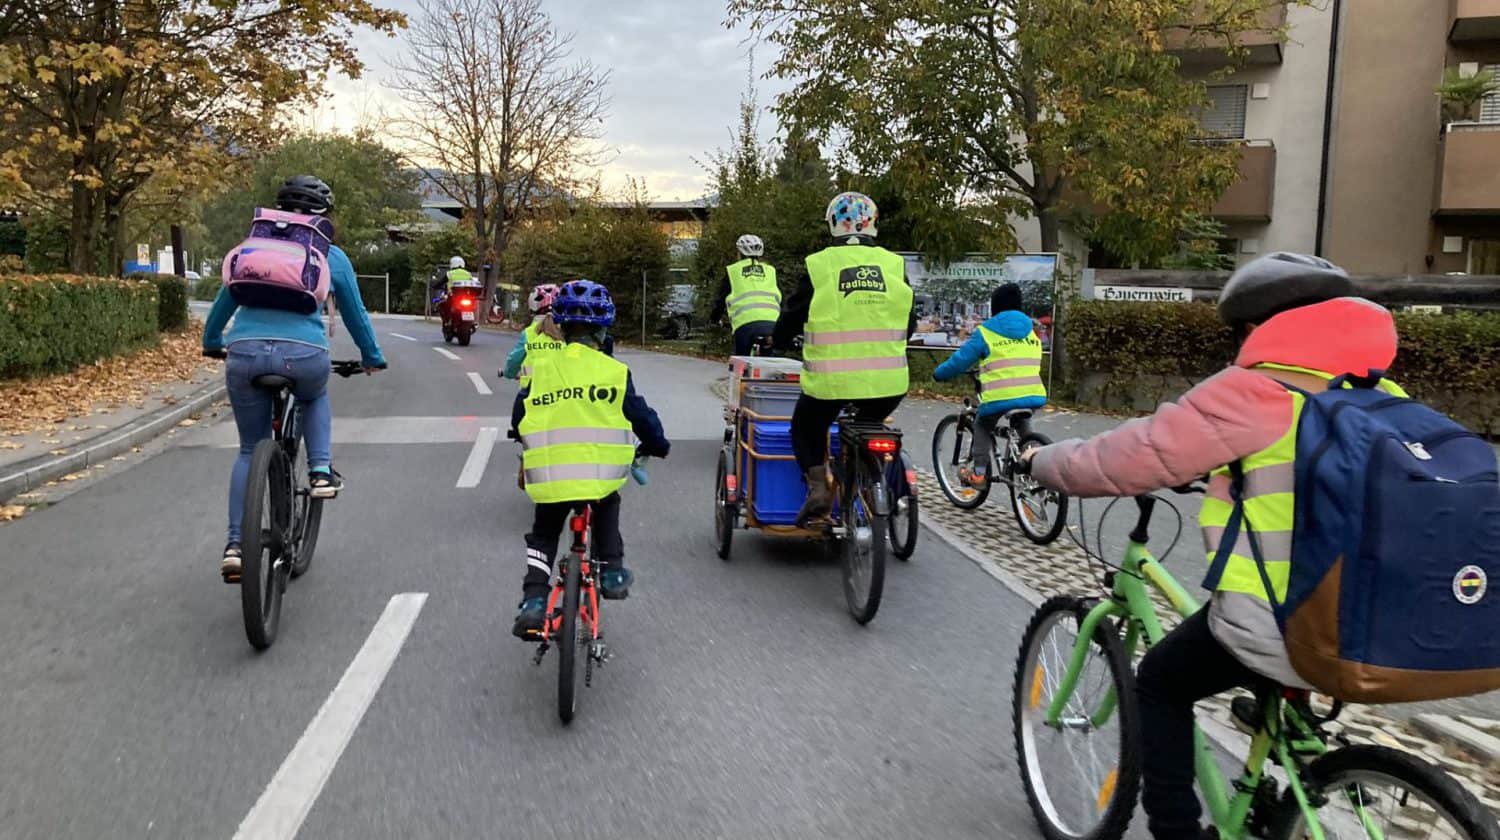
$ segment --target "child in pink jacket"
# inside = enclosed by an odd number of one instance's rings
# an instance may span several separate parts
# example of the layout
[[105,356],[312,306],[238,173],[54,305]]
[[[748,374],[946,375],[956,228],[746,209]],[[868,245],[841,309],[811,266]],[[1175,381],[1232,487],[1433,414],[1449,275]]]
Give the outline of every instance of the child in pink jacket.
[[[1380,376],[1395,358],[1397,337],[1392,316],[1380,306],[1353,296],[1353,286],[1343,269],[1316,257],[1275,252],[1242,267],[1228,281],[1219,299],[1219,313],[1241,342],[1234,364],[1190,390],[1178,402],[1161,405],[1156,412],[1088,440],[1068,440],[1035,451],[1030,472],[1042,484],[1078,497],[1131,496],[1189,483],[1213,471],[1202,521],[1231,501],[1226,464],[1291,451],[1285,439],[1295,423],[1299,399],[1287,385],[1306,391],[1326,390],[1330,378],[1343,373]],[[1145,655],[1137,672],[1136,689],[1144,741],[1142,802],[1156,840],[1198,840],[1201,811],[1194,789],[1193,703],[1231,688],[1273,683],[1306,688],[1289,664],[1269,601],[1261,594],[1220,584],[1208,606],[1180,624]],[[1283,466],[1262,473],[1258,490],[1269,497],[1281,492],[1287,522],[1291,514],[1291,470]],[[1265,553],[1284,546],[1289,561],[1290,531],[1256,528]],[[1211,559],[1217,551],[1219,529],[1205,522],[1205,548]],[[1396,385],[1382,380],[1381,387],[1401,395]]]

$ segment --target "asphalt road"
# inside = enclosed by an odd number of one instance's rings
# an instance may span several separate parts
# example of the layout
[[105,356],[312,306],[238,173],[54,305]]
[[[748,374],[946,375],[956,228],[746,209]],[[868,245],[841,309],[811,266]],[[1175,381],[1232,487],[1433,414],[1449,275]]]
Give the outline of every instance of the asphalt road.
[[[860,628],[844,613],[838,569],[814,546],[741,533],[729,564],[712,553],[710,492],[722,420],[709,386],[723,371],[716,363],[621,351],[676,442],[670,460],[653,462],[650,485],[625,489],[623,531],[638,583],[629,601],[606,604],[605,623],[616,656],[582,695],[579,718],[567,729],[555,719],[555,660],[536,668],[509,630],[522,572],[530,505],[514,484],[515,449],[502,437],[515,388],[493,376],[513,338],[489,332],[444,356],[434,323],[376,319],[391,371],[334,383],[335,459],[350,485],[327,510],[315,565],[287,593],[280,640],[260,655],[245,643],[236,591],[216,574],[233,435],[225,414],[176,435],[155,451],[0,529],[0,838],[231,838],[249,815],[293,820],[306,809],[301,838],[1037,837],[1015,770],[1008,710],[1012,661],[1030,606],[927,533],[912,564],[893,564],[877,620]],[[502,434],[474,487],[457,487],[484,427]],[[426,593],[397,603],[421,610],[395,629],[382,615],[403,593]],[[334,357],[353,355],[341,329]]]

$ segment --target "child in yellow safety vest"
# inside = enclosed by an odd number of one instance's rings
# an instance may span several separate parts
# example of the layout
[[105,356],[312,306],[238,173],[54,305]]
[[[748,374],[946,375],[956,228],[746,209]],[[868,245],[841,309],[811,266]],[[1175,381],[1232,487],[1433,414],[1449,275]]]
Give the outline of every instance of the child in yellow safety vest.
[[[991,317],[975,329],[969,339],[947,360],[934,371],[934,380],[949,381],[977,368],[980,381],[978,420],[973,431],[973,468],[964,478],[973,486],[983,486],[988,480],[987,473],[998,421],[1005,413],[1019,409],[1038,409],[1045,405],[1048,396],[1040,376],[1042,348],[1031,318],[1021,311],[1023,303],[1021,288],[1013,282],[996,288],[991,297]],[[1022,435],[1027,431],[1025,418],[1018,418],[1011,421]]]

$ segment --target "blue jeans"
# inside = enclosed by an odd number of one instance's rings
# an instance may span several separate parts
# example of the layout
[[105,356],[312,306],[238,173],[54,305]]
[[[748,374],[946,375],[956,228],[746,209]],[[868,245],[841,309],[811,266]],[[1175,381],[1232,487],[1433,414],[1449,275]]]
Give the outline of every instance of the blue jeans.
[[264,340],[242,340],[229,345],[226,369],[226,384],[240,441],[239,452],[231,473],[228,507],[228,542],[240,542],[241,523],[250,463],[255,445],[271,436],[273,394],[251,384],[256,377],[267,374],[281,375],[293,380],[293,393],[300,406],[302,432],[309,468],[328,467],[331,463],[331,408],[327,387],[330,371],[330,358],[327,350],[295,342]]

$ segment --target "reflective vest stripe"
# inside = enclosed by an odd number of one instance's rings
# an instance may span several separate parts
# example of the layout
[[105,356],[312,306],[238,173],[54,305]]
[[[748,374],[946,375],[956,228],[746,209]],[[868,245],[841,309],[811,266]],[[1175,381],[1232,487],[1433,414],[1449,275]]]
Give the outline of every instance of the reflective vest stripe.
[[587,443],[633,445],[634,439],[633,433],[627,430],[585,427],[555,429],[531,433],[522,436],[522,445],[527,448],[568,444]]
[[[779,314],[780,310],[780,306],[775,303],[754,303],[736,306],[731,309],[730,316],[732,321],[736,318],[758,310],[763,310]],[[766,320],[774,320],[774,318],[763,319]]]
[[630,465],[587,463],[579,464],[556,464],[526,469],[524,475],[529,490],[532,485],[544,485],[548,483],[564,481],[622,481],[629,476]]
[[811,360],[804,362],[804,371],[816,373],[837,373],[905,368],[907,364],[906,356],[902,355],[831,360]]
[[[1290,561],[1292,544],[1292,531],[1269,531],[1255,530],[1255,539],[1260,548],[1262,558],[1268,563],[1285,563]],[[1210,554],[1217,551],[1225,530],[1225,526],[1205,526],[1203,530],[1205,545]],[[1242,528],[1231,553],[1253,561],[1253,550],[1246,532]]]
[[779,296],[775,293],[768,290],[751,290],[730,298],[727,302],[728,306],[733,307],[748,300],[758,298],[764,298],[774,302],[778,300]]
[[821,346],[874,342],[905,341],[908,335],[904,329],[892,330],[877,330],[857,330],[814,332],[807,333],[804,338],[806,344]]
[[1012,367],[1037,367],[1039,363],[1037,360],[1028,358],[1005,358],[989,361],[980,367],[980,372],[985,373]]
[[998,379],[986,382],[981,385],[981,393],[996,390],[1025,386],[1039,386],[1044,383],[1040,376],[1022,376],[1018,377]]

